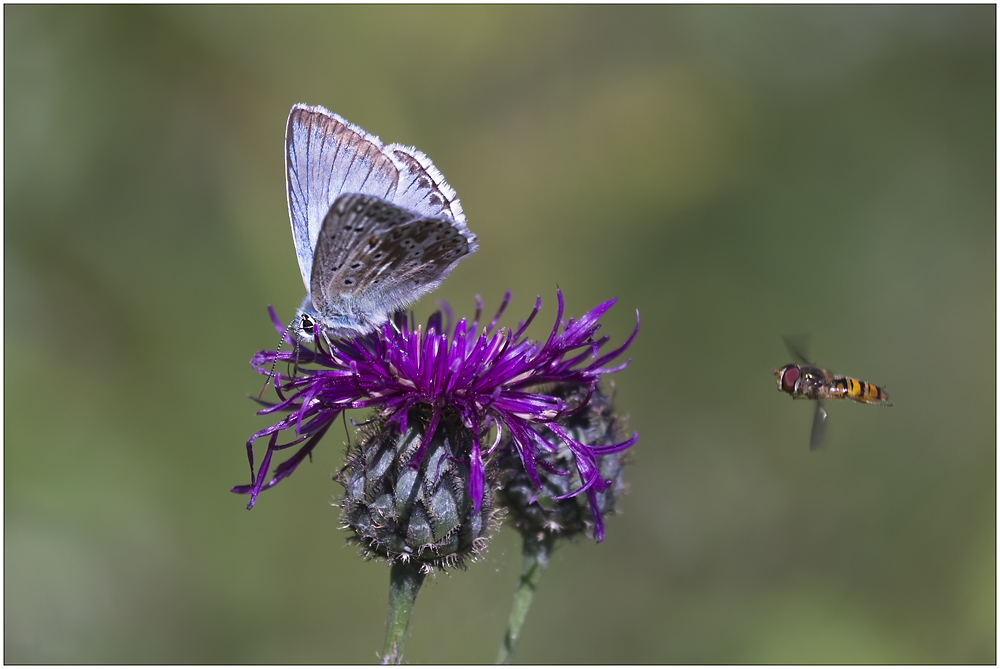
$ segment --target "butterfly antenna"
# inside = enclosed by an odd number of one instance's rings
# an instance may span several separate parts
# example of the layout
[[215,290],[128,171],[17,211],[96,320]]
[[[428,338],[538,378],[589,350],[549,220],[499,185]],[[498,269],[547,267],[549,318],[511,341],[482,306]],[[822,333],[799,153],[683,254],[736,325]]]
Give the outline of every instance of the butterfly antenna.
[[285,329],[282,334],[278,344],[276,348],[270,371],[263,387],[258,396],[258,400],[262,399],[263,396],[274,377],[274,372],[282,344],[284,343],[294,322],[294,318]]
[[348,449],[352,448],[351,447],[351,441],[350,436],[347,425],[346,416],[346,411],[342,411],[341,414],[343,419],[343,423],[345,431],[345,435],[347,442]]

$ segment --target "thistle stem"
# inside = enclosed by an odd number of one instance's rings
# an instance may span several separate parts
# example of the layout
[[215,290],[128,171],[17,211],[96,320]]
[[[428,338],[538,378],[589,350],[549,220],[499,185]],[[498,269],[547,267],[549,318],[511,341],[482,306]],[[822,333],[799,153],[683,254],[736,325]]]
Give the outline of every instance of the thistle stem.
[[389,596],[385,643],[381,664],[400,664],[409,622],[418,592],[426,575],[415,562],[406,563],[396,562],[391,565]]
[[547,567],[554,541],[547,536],[540,540],[526,536],[524,540],[522,570],[519,586],[515,594],[505,637],[497,658],[497,664],[508,664],[512,663],[521,631],[543,571]]

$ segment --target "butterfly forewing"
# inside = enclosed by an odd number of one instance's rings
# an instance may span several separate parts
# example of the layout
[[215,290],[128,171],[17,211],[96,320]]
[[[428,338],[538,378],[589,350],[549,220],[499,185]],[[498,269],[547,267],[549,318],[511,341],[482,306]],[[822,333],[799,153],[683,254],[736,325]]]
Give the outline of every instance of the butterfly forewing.
[[382,143],[374,136],[321,107],[295,105],[291,110],[286,128],[286,160],[288,204],[294,242],[304,284],[309,287],[315,251],[320,229],[331,206],[338,196],[346,192],[366,193],[390,199],[398,186],[399,168],[394,158],[385,153]]

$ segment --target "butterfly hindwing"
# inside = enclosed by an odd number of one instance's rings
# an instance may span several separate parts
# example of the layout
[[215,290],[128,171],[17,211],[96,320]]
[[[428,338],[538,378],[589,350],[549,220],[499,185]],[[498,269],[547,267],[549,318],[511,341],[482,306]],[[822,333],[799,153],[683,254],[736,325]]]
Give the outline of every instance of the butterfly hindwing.
[[317,243],[316,256],[319,261],[314,265],[310,285],[314,303],[321,311],[339,296],[355,297],[370,287],[370,278],[378,276],[382,262],[387,253],[385,239],[388,232],[417,217],[415,213],[396,206],[378,197],[351,193],[343,195],[336,200],[324,221]]
[[465,218],[455,192],[445,181],[441,174],[424,154],[410,147],[394,144],[386,148],[400,167],[398,187],[392,200],[399,205],[417,212],[425,216],[446,216],[465,228]]
[[313,303],[320,313],[361,313],[372,322],[380,322],[382,314],[411,302],[439,285],[459,260],[470,253],[473,243],[452,219],[441,217],[420,217],[416,213],[374,196],[345,193],[334,203],[323,224],[316,250],[317,260],[313,267],[311,286]]

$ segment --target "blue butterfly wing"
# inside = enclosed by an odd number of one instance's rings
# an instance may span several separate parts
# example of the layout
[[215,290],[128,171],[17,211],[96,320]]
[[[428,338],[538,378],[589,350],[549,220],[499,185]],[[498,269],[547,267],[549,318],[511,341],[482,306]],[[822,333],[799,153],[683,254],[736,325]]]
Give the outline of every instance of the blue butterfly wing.
[[297,104],[291,109],[286,128],[286,165],[288,206],[295,249],[304,285],[309,288],[315,249],[323,222],[331,206],[338,196],[345,192],[364,193],[390,199],[397,189],[399,170],[392,157],[386,154],[379,139],[324,108]]
[[415,211],[426,217],[447,217],[464,227],[465,219],[461,205],[454,190],[447,184],[441,174],[426,155],[413,148],[398,144],[392,144],[385,148],[400,167],[398,188],[392,200],[398,206]]
[[308,291],[320,231],[331,206],[342,193],[356,193],[380,197],[398,206],[428,217],[440,216],[452,219],[471,245],[470,253],[476,250],[475,237],[466,226],[460,202],[441,174],[423,153],[399,144],[384,146],[378,138],[322,107],[297,104],[291,110],[286,128],[286,164],[288,205],[295,249],[304,285]]

